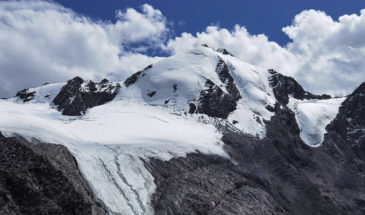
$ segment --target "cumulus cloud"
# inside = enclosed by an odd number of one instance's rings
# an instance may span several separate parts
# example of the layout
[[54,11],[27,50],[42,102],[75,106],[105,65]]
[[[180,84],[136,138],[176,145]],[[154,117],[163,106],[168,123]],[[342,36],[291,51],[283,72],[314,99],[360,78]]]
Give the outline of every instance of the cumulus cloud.
[[173,54],[185,52],[195,47],[206,44],[210,47],[217,49],[218,48],[225,48],[235,55],[237,57],[252,64],[267,68],[273,68],[288,75],[294,75],[293,70],[297,70],[297,59],[293,54],[276,43],[268,40],[267,36],[262,34],[254,35],[249,34],[246,28],[238,25],[236,25],[232,31],[214,26],[208,26],[204,32],[198,33],[195,36],[189,33],[184,33],[179,37],[169,40],[164,49],[168,50]]
[[125,46],[131,43],[139,42],[148,39],[149,45],[153,45],[153,43],[159,44],[164,38],[168,34],[168,30],[166,24],[166,20],[161,11],[154,9],[151,5],[145,4],[142,7],[142,13],[137,11],[133,8],[129,8],[124,11],[118,10],[116,16],[118,19],[116,23],[107,25],[106,26],[107,31],[112,39],[118,42],[121,42]]
[[206,43],[213,48],[225,48],[239,58],[252,64],[267,68],[272,68],[284,74],[293,76],[308,90],[318,93],[329,93],[333,95],[343,95],[350,92],[365,79],[365,20],[365,10],[361,10],[360,14],[344,15],[335,20],[323,12],[314,10],[306,10],[295,16],[292,25],[283,28],[283,32],[292,40],[287,45],[281,46],[267,38],[264,34],[252,35],[245,27],[237,25],[230,30],[214,26],[208,26],[205,31],[194,34],[184,33],[177,37],[171,37],[171,30],[167,20],[160,11],[147,4],[142,5],[138,10],[131,8],[116,11],[116,21],[93,20],[55,3],[46,1],[4,1],[0,3],[0,96],[11,96],[18,90],[22,88],[40,85],[44,82],[53,82],[64,81],[77,75],[87,79],[100,79],[106,77],[116,80],[122,80],[134,72],[163,58],[149,56],[147,50],[163,50],[170,54],[178,54]]
[[[109,77],[122,79],[141,68],[160,59],[156,57],[149,57],[138,52],[146,50],[139,42],[149,46],[158,46],[168,34],[168,30],[165,18],[160,11],[147,4],[143,5],[140,11],[130,8],[124,11],[118,11],[115,23],[98,20],[93,20],[75,13],[71,10],[55,3],[44,1],[6,1],[0,3],[0,96],[11,96],[18,90],[25,87],[37,86],[45,82],[65,81],[77,75],[89,79],[100,79],[104,77]],[[136,44],[131,48],[129,44]]]
[[272,68],[286,75],[293,76],[307,89],[316,93],[328,93],[334,95],[344,95],[354,90],[360,83],[365,81],[365,36],[365,10],[362,10],[359,15],[354,14],[342,16],[336,21],[322,11],[306,10],[295,16],[292,25],[283,28],[283,31],[292,41],[283,47],[274,42],[268,40],[266,36],[262,34],[256,35],[251,35],[245,27],[236,25],[232,31],[214,26],[208,26],[204,32],[194,34],[184,33],[179,37],[170,40],[164,48],[172,53],[183,52],[194,47],[206,44],[211,47],[216,48],[225,47],[237,57],[252,64],[267,68]]
[[287,45],[286,49],[299,58],[299,69],[295,71],[295,76],[301,81],[304,86],[317,92],[324,91],[334,94],[342,95],[353,91],[356,86],[365,81],[365,10],[361,10],[359,15],[354,14],[341,16],[337,21],[334,20],[323,12],[312,10],[306,10],[297,15],[294,20],[292,25],[282,29],[293,41]]

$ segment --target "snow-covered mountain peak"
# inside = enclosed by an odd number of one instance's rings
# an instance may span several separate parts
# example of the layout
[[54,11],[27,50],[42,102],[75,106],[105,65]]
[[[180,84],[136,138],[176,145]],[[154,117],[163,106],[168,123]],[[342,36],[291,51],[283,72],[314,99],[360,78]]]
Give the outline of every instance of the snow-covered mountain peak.
[[[209,79],[216,83],[221,84],[217,76],[214,72],[217,64],[217,55],[205,48],[200,48],[202,49],[193,50],[187,53],[176,55],[162,60],[150,67],[138,73],[137,72],[138,77],[133,84],[131,80],[137,75],[134,75],[125,82],[128,89],[122,90],[123,96],[128,97],[142,98],[145,101],[151,104],[162,105],[169,103],[179,107],[185,107],[190,100],[194,100],[198,97],[200,93],[205,87],[206,80]],[[138,91],[133,89],[140,89]]]
[[54,107],[65,115],[77,116],[85,113],[85,111],[89,108],[103,104],[114,99],[114,98],[118,93],[121,85],[117,82],[112,82],[104,79],[97,83],[87,79],[86,81],[79,77],[75,77],[65,83],[59,83],[45,84],[39,87],[24,89],[18,92],[15,98],[10,99],[11,101],[23,103],[47,103]]
[[151,105],[166,109],[175,114],[202,114],[210,117],[224,120],[243,132],[261,138],[265,137],[266,131],[265,121],[268,121],[279,108],[288,104],[290,96],[299,101],[306,100],[329,99],[327,95],[317,96],[306,91],[293,78],[285,76],[273,70],[267,70],[244,62],[236,58],[222,47],[216,50],[203,46],[184,53],[175,55],[161,60],[132,75],[124,81],[118,82],[112,82],[105,79],[97,83],[86,81],[79,77],[75,77],[66,83],[54,84],[49,84],[36,88],[25,89],[19,92],[14,100],[29,103],[48,103],[66,115],[81,115],[91,108],[115,100],[126,100],[135,102],[141,105]]
[[185,53],[176,55],[162,60],[155,64],[150,66],[143,70],[136,73],[126,80],[120,91],[120,98],[139,99],[151,105],[166,106],[171,107],[176,111],[180,112],[205,114],[212,117],[227,119],[232,123],[234,122],[237,127],[253,135],[263,136],[265,132],[263,121],[270,119],[272,113],[265,108],[268,105],[274,105],[276,101],[269,83],[269,78],[270,74],[267,70],[245,63],[230,55],[222,51],[215,51],[206,47],[201,47]]
[[[296,142],[318,147],[324,139],[327,125],[336,117],[345,127],[340,127],[345,138],[364,134],[363,108],[365,87],[360,88],[343,103],[344,98],[332,99],[327,95],[315,95],[304,90],[294,78],[285,76],[273,70],[267,70],[244,62],[236,58],[225,49],[214,50],[205,46],[184,53],[165,58],[132,75],[125,80],[114,82],[104,79],[97,83],[77,77],[63,83],[46,84],[40,87],[25,89],[18,92],[15,98],[0,101],[0,132],[9,137],[19,134],[31,141],[35,138],[40,141],[65,145],[77,159],[80,169],[96,196],[104,205],[110,214],[153,214],[151,199],[156,187],[155,180],[144,164],[152,157],[164,161],[177,157],[183,157],[190,153],[214,154],[228,159],[227,149],[222,136],[230,132],[257,142],[283,137],[285,132],[293,132],[289,135],[299,135]],[[342,115],[336,114],[342,102]],[[357,128],[355,135],[346,129]]]

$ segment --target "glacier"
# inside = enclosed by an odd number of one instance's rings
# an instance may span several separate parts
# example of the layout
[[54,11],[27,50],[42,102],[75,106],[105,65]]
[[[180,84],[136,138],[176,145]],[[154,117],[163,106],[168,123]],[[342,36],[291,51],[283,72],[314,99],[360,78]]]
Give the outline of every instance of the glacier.
[[[225,119],[219,119],[218,122],[231,124],[239,131],[261,139],[265,138],[266,132],[265,123],[275,114],[266,107],[274,106],[277,102],[270,83],[270,73],[266,70],[241,61],[230,55],[223,54],[206,47],[202,47],[197,49],[161,60],[140,75],[134,84],[126,86],[125,82],[118,82],[121,87],[116,97],[108,103],[88,109],[85,114],[78,116],[65,116],[60,113],[52,102],[65,83],[54,83],[27,90],[34,93],[34,98],[28,102],[15,98],[0,100],[0,131],[7,137],[19,135],[31,141],[35,139],[43,142],[61,144],[67,147],[76,158],[81,172],[97,198],[111,214],[154,214],[150,199],[155,190],[154,178],[143,163],[152,157],[165,161],[175,157],[182,157],[191,152],[213,154],[229,158],[223,147],[222,135],[216,125],[217,119],[203,114],[189,114],[189,103],[197,101],[201,91],[205,88],[206,81],[210,80],[224,91],[228,92],[227,83],[222,81],[216,71],[220,58],[225,62],[241,96],[234,111]],[[325,127],[336,115],[343,98],[323,100],[298,100],[290,97],[289,106],[295,114],[300,127],[302,141],[311,146],[319,146],[326,131]],[[89,90],[83,85],[83,91]]]

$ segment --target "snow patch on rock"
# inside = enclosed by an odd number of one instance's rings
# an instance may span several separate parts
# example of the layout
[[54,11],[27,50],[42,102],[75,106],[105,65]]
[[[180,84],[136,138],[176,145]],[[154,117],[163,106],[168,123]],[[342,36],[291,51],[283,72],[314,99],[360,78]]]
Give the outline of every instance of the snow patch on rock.
[[336,116],[339,110],[340,105],[346,98],[338,98],[319,100],[300,100],[290,97],[288,105],[294,112],[300,129],[301,130],[300,135],[301,139],[308,145],[313,147],[317,147],[321,145],[322,141],[324,140],[324,136],[326,132],[326,127]]
[[[26,89],[24,90],[28,93],[32,93],[35,95],[27,102],[32,103],[51,103],[60,91],[61,89],[66,83],[48,83],[39,87]],[[24,100],[19,97],[15,97],[8,100],[16,102],[20,103],[24,103]]]

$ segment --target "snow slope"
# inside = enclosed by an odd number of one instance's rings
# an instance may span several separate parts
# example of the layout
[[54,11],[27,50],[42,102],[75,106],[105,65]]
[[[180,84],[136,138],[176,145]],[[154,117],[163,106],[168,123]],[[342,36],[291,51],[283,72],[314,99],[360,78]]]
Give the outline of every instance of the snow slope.
[[[187,53],[173,56],[154,64],[152,68],[147,71],[144,76],[137,81],[136,84],[121,91],[123,97],[134,97],[141,98],[149,104],[158,105],[164,105],[166,100],[170,99],[169,104],[174,106],[177,110],[181,110],[185,108],[189,101],[196,99],[199,95],[201,90],[203,90],[207,77],[217,84],[222,85],[216,73],[214,72],[218,61],[218,56],[209,49],[205,48],[202,48],[197,50],[193,50]],[[154,91],[157,93],[151,97],[147,94]]]
[[346,98],[338,98],[322,100],[305,100],[301,101],[290,97],[288,106],[295,112],[297,122],[301,131],[300,134],[301,139],[308,145],[315,147],[320,146],[324,138],[326,131],[325,127],[335,118],[339,110],[340,105]]
[[[242,97],[238,102],[238,106],[237,111],[233,112],[228,118],[230,122],[237,121],[236,127],[240,129],[244,132],[261,138],[265,136],[265,125],[257,121],[269,120],[272,115],[265,107],[267,105],[274,105],[276,101],[268,80],[269,74],[267,70],[249,64],[241,61],[229,55],[225,55],[217,52],[209,48],[201,47],[183,54],[179,54],[160,61],[154,65],[143,74],[135,84],[128,87],[122,87],[120,91],[120,97],[125,98],[131,98],[145,102],[152,105],[169,106],[178,112],[188,111],[190,102],[194,102],[198,100],[200,93],[204,88],[207,79],[211,80],[225,92],[227,92],[225,85],[219,78],[218,74],[215,72],[219,59],[223,59],[228,66],[231,74]],[[150,96],[152,91],[154,96]]]
[[[51,103],[60,91],[61,89],[66,83],[48,83],[39,87],[27,89],[27,93],[34,92],[34,99],[31,100],[30,103]],[[11,101],[23,103],[23,100],[22,100],[17,97],[10,99]]]
[[242,97],[238,102],[237,110],[232,113],[228,118],[231,122],[235,119],[238,123],[234,125],[244,132],[262,138],[266,136],[266,129],[263,120],[269,120],[273,114],[264,107],[268,105],[274,106],[276,102],[275,96],[269,83],[269,74],[267,70],[252,65],[239,60],[229,55],[220,54],[220,56],[228,65],[241,95]]

